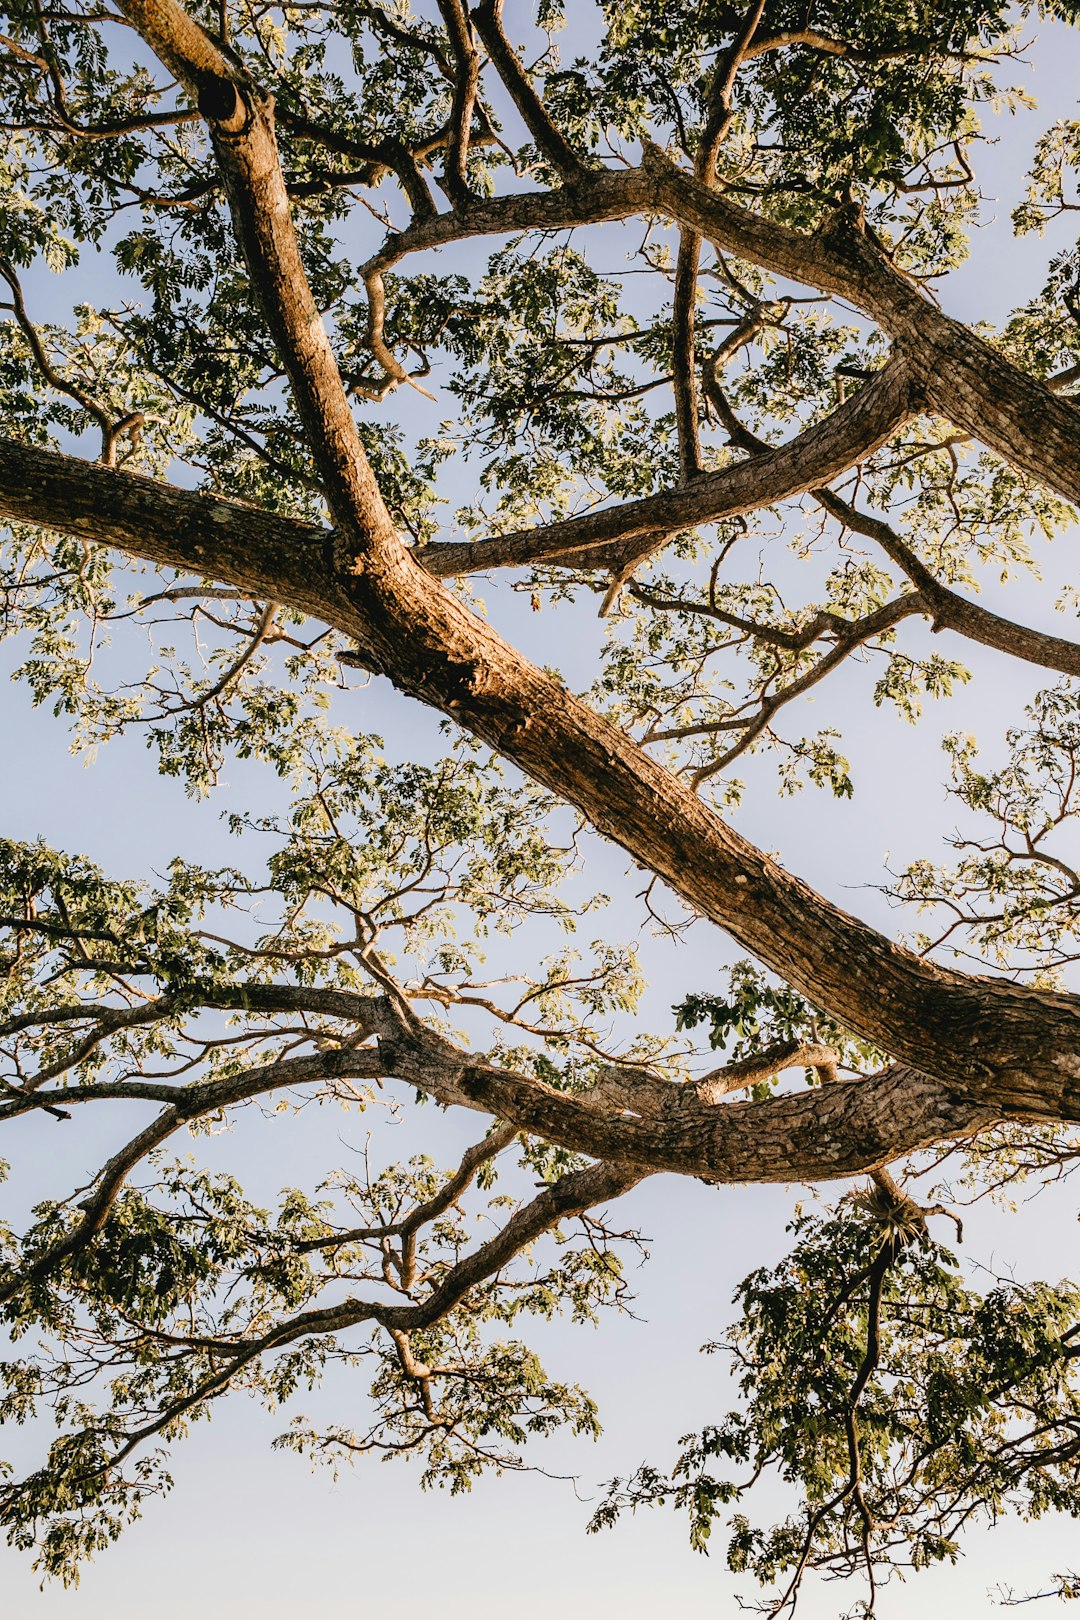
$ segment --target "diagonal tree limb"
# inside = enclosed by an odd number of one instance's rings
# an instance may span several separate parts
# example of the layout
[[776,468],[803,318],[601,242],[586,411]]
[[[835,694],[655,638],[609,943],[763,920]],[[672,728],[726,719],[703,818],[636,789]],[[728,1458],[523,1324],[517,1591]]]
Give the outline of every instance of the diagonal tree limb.
[[438,577],[494,566],[530,566],[555,561],[582,567],[622,570],[654,549],[661,540],[688,527],[714,522],[802,494],[816,485],[827,483],[878,448],[917,411],[917,396],[906,362],[894,360],[847,402],[771,454],[768,463],[754,458],[716,472],[701,474],[681,487],[551,524],[474,543],[434,543],[416,552],[417,560]]
[[[324,617],[355,635],[370,662],[404,692],[444,711],[580,809],[599,832],[616,841],[802,992],[899,1058],[963,1080],[974,1099],[1007,1089],[1011,1108],[1069,1107],[1080,1088],[1080,999],[965,977],[923,962],[816,895],[733,831],[655,761],[511,648],[425,572],[401,545],[360,442],[329,342],[305,279],[274,138],[271,108],[233,79],[230,64],[175,0],[126,0],[123,11],[198,102],[207,118],[255,293],[282,356],[338,533]],[[1045,398],[1072,417],[1072,410],[1041,389]]]
[[[307,1010],[341,1022],[309,1033],[321,1049],[306,1055],[275,1059],[228,1074],[179,1084],[133,1079],[51,1087],[36,1097],[10,1098],[0,1108],[0,1122],[53,1100],[73,1106],[122,1100],[164,1103],[164,1110],[99,1174],[88,1220],[103,1219],[125,1176],[143,1156],[188,1122],[282,1088],[354,1079],[394,1079],[429,1096],[442,1105],[486,1113],[513,1127],[594,1157],[723,1182],[822,1180],[853,1175],[932,1142],[957,1138],[1007,1115],[1058,1112],[1059,1103],[1019,1095],[1008,1079],[987,1089],[985,1101],[973,1102],[961,1077],[942,1083],[913,1068],[896,1064],[869,1078],[836,1079],[833,1049],[819,1044],[782,1043],[746,1060],[726,1065],[693,1082],[677,1083],[635,1066],[608,1066],[588,1092],[566,1093],[528,1074],[493,1065],[455,1045],[422,1021],[405,1017],[389,999],[314,986],[191,985],[192,1008],[242,1007],[252,1013]],[[832,1080],[823,1087],[753,1102],[727,1102],[729,1095],[795,1066],[813,1066]],[[1066,1105],[1080,1114],[1080,1097]]]
[[[765,455],[701,477],[684,489],[667,491],[557,523],[472,543],[431,543],[412,554],[429,574],[441,579],[485,568],[530,566],[555,561],[578,567],[621,567],[668,534],[779,502],[830,481],[885,441],[915,410],[908,369],[897,361],[880,373],[822,422]],[[210,573],[221,567],[246,572],[253,597],[266,597],[266,580],[244,563],[254,550],[283,572],[286,586],[293,593],[339,542],[332,532],[204,492],[191,492],[128,474],[122,482],[102,481],[84,461],[0,437],[0,518],[39,524],[132,551],[158,563]]]
[[[595,806],[594,813],[642,859],[661,843],[673,886],[740,935],[750,948],[794,968],[793,948],[808,961],[801,978],[818,1000],[844,1002],[852,1021],[872,1016],[877,1038],[891,1017],[877,990],[875,962],[886,968],[881,983],[896,983],[907,1022],[903,1044],[923,1067],[931,1065],[934,1042],[945,1034],[930,1021],[939,997],[946,1026],[956,1017],[993,1028],[995,1006],[1017,1013],[1035,1041],[1043,1016],[1050,1043],[1042,1053],[1051,1070],[1076,1036],[1072,1000],[962,978],[921,963],[812,895],[746,844],[623,735],[583,710],[556,684],[532,671],[532,683],[540,682],[534,716],[521,706],[521,735],[553,724],[566,703],[586,721],[585,742],[599,769],[591,782],[579,761],[574,770],[582,803]],[[293,521],[9,442],[0,448],[0,481],[13,490],[26,478],[12,517],[43,518],[88,539],[106,540],[163,564],[210,572],[258,595],[272,578],[281,597],[360,638],[366,628],[326,564],[327,535]],[[861,961],[866,940],[865,989],[833,998],[832,983],[847,978],[843,964],[853,938]],[[568,762],[581,741],[556,723],[555,744]],[[605,781],[628,781],[618,823]],[[568,778],[547,762],[542,766],[557,791],[567,792]],[[962,1045],[965,1068],[978,1058],[977,1048],[965,1044],[962,1025],[953,1032]],[[816,950],[813,935],[822,917],[828,926]],[[309,537],[307,545],[297,545],[297,531]],[[770,919],[785,919],[774,935]]]
[[471,10],[471,20],[520,115],[541,152],[565,181],[572,184],[586,173],[586,165],[553,121],[509,41],[502,26],[503,0],[483,0]]
[[[916,597],[910,604],[930,617],[934,631],[948,630],[1034,665],[1070,675],[1080,675],[1080,644],[1017,623],[962,597],[941,582],[885,520],[860,511],[830,489],[820,488],[810,491],[817,504],[849,529],[875,541],[915,586]],[[754,456],[770,452],[770,444],[748,429],[733,412],[715,377],[715,367],[707,382],[708,396],[734,443]],[[824,630],[841,630],[828,615],[797,633],[777,634],[776,643],[796,648]],[[772,627],[756,627],[712,607],[670,603],[703,612],[768,641]]]
[[935,631],[948,629],[969,639],[1040,667],[1080,677],[1080,644],[1017,623],[965,598],[941,583],[887,522],[857,510],[828,490],[813,492],[823,508],[853,531],[875,540],[888,557],[906,574],[918,593]]
[[646,146],[641,168],[590,173],[552,192],[495,198],[458,213],[434,216],[390,237],[371,263],[387,269],[407,254],[480,235],[563,228],[655,213],[770,272],[845,300],[882,327],[926,386],[926,404],[1022,471],[1080,505],[1080,411],[1075,402],[1013,365],[986,339],[944,314],[925,292],[891,264],[866,233],[858,209],[841,208],[821,230],[809,235],[746,210],[677,165],[658,148]]

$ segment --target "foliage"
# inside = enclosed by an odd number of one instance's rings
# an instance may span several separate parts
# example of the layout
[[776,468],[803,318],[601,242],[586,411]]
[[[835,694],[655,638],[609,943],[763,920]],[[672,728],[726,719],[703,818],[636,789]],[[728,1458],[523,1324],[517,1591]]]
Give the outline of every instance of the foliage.
[[[0,622],[16,677],[86,753],[134,734],[192,797],[214,796],[242,760],[261,783],[256,809],[226,808],[235,865],[174,858],[163,876],[108,876],[87,856],[20,839],[0,840],[0,1121],[36,1142],[92,1111],[126,1122],[87,1185],[39,1198],[20,1231],[0,1225],[0,1306],[9,1336],[0,1418],[54,1430],[42,1465],[0,1484],[0,1513],[12,1541],[65,1583],[170,1484],[168,1450],[226,1394],[244,1389],[282,1416],[278,1445],[337,1466],[367,1453],[418,1459],[422,1484],[466,1491],[482,1470],[530,1468],[545,1435],[598,1436],[599,1405],[526,1343],[529,1323],[627,1309],[626,1258],[641,1242],[607,1207],[656,1166],[609,1144],[705,1140],[714,1104],[753,1124],[904,1073],[896,1054],[753,960],[735,961],[724,989],[703,951],[670,1018],[650,1005],[648,957],[694,921],[665,917],[652,871],[605,936],[588,862],[599,846],[585,819],[453,722],[418,746],[380,711],[389,744],[361,726],[381,699],[360,647],[292,602],[202,575],[153,565],[71,522],[69,532],[13,521],[0,560]],[[922,918],[914,950],[1047,992],[1073,988],[1080,878],[1072,848],[1079,738],[1074,591],[1060,595],[1065,637],[983,611],[980,589],[1038,580],[1038,553],[1074,516],[1052,490],[930,411],[925,399],[825,484],[807,478],[705,521],[640,524],[619,546],[538,551],[481,602],[470,576],[496,573],[498,544],[652,497],[675,501],[844,419],[893,363],[890,334],[850,303],[670,225],[651,190],[572,229],[550,222],[597,177],[674,172],[822,251],[846,221],[912,296],[944,286],[987,221],[1001,121],[1027,107],[1025,40],[1040,26],[1071,48],[1077,7],[976,0],[799,3],[643,0],[510,8],[507,69],[498,7],[338,1],[302,8],[198,3],[188,9],[244,87],[270,98],[301,259],[364,450],[395,526],[425,566],[449,540],[462,560],[447,588],[562,664],[564,682],[714,808],[736,810],[762,790],[862,803],[857,710],[915,723],[962,691],[986,650],[1060,677],[1006,723],[1003,753],[954,728],[944,742],[960,827],[949,855],[904,855],[885,892]],[[977,1280],[935,1237],[941,1213],[892,1181],[884,1142],[867,1189],[793,1222],[787,1257],[745,1279],[727,1341],[741,1405],[689,1438],[669,1474],[649,1464],[612,1487],[593,1528],[653,1502],[684,1508],[700,1551],[724,1520],[729,1568],[773,1589],[766,1612],[790,1610],[808,1570],[862,1580],[866,1614],[888,1573],[956,1559],[969,1522],[1080,1511],[1076,1285]],[[324,467],[234,228],[214,134],[126,16],[78,1],[58,11],[6,0],[0,36],[0,402],[7,438],[271,513],[315,556],[333,550]],[[1080,124],[1062,118],[1038,137],[1012,229],[1048,237],[1045,277],[999,325],[973,328],[985,347],[1067,400],[1080,380],[1080,256],[1062,234],[1075,207]],[[1070,1122],[994,1117],[961,1145],[942,1137],[904,1172],[942,1172],[948,1204],[1065,1178],[1080,1154]],[[373,1136],[309,1185],[253,1192],[209,1162],[208,1137],[243,1128],[287,1135],[301,1110]],[[301,1414],[303,1397],[339,1376],[365,1380],[369,1408],[354,1427]],[[411,1138],[442,1129],[429,1102],[484,1122],[443,1153],[412,1152]],[[778,1525],[753,1517],[751,1485],[771,1473],[787,1495]],[[459,32],[482,39],[474,96]]]
[[924,1224],[899,1227],[881,1198],[852,1201],[823,1216],[800,1214],[792,1224],[794,1247],[777,1268],[753,1272],[735,1296],[741,1312],[729,1342],[705,1348],[730,1354],[745,1405],[694,1436],[686,1436],[670,1477],[644,1466],[629,1482],[614,1481],[591,1526],[610,1524],[622,1510],[669,1500],[689,1514],[693,1546],[705,1552],[716,1519],[748,1493],[746,1482],[774,1472],[799,1506],[771,1528],[756,1527],[741,1509],[732,1515],[726,1562],[780,1591],[765,1611],[778,1615],[791,1609],[808,1566],[837,1575],[865,1569],[871,1610],[881,1575],[958,1559],[960,1531],[973,1520],[993,1521],[1010,1508],[1031,1520],[1051,1511],[1078,1512],[1075,1460],[1080,1442],[1080,1393],[1075,1382],[1078,1292],[1072,1283],[1023,1285],[1001,1278],[982,1291],[964,1286],[955,1256],[928,1237]]

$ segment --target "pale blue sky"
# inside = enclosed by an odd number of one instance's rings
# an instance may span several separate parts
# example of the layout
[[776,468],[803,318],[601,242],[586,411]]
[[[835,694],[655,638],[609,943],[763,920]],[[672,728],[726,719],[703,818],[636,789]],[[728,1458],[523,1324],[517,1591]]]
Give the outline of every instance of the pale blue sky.
[[[695,1617],[734,1613],[735,1584],[721,1564],[689,1553],[683,1520],[659,1513],[625,1521],[613,1533],[585,1538],[587,1512],[567,1485],[531,1475],[484,1481],[465,1499],[419,1493],[412,1465],[365,1462],[335,1483],[268,1445],[283,1423],[234,1397],[175,1454],[176,1491],[89,1569],[78,1592],[39,1592],[24,1558],[0,1549],[0,1586],[7,1614],[54,1620],[273,1620],[310,1609],[328,1620],[358,1620],[388,1608],[465,1620],[588,1614],[596,1620],[632,1620],[659,1612]],[[640,1275],[638,1321],[611,1318],[596,1332],[555,1325],[534,1335],[553,1373],[583,1381],[600,1400],[606,1433],[598,1447],[557,1441],[537,1450],[535,1461],[553,1472],[576,1472],[583,1494],[642,1459],[668,1460],[679,1435],[717,1415],[731,1399],[720,1359],[700,1357],[697,1346],[724,1331],[733,1287],[748,1270],[777,1256],[796,1192],[772,1188],[714,1190],[665,1176],[624,1201],[628,1216],[652,1238],[653,1259]],[[993,743],[1039,683],[1026,670],[938,638],[936,650],[961,656],[977,673],[973,685],[914,730],[869,703],[866,672],[844,672],[819,700],[820,720],[841,714],[858,781],[851,804],[807,794],[780,805],[766,769],[746,769],[751,789],[736,821],[742,830],[841,903],[888,928],[897,923],[870,885],[881,880],[883,854],[929,853],[949,820],[937,742],[942,729],[971,729]],[[63,725],[29,710],[24,689],[8,687],[0,721],[0,757],[17,763],[0,784],[1,830],[85,851],[117,875],[162,871],[172,853],[212,860],[227,846],[219,815],[225,803],[263,803],[277,789],[253,766],[230,769],[231,787],[207,805],[192,805],[175,783],[158,778],[140,741],[116,743],[89,770],[67,753]],[[1007,223],[1035,136],[1053,118],[1073,111],[1076,50],[1075,33],[1037,49],[1029,81],[1042,109],[1000,122],[1001,142],[985,170],[1001,197],[998,223],[976,236],[973,262],[951,280],[944,302],[958,316],[997,319],[1038,285],[1053,239],[1013,241]],[[907,1620],[913,1600],[965,1620],[991,1612],[988,1590],[1001,1582],[1027,1588],[1080,1557],[1074,1524],[1050,1523],[969,1537],[964,1564],[891,1589],[881,1601],[881,1620]],[[1075,1222],[1066,1188],[1008,1221],[984,1213],[969,1224],[966,1253],[1022,1276],[1075,1271]],[[356,1146],[360,1127],[307,1118],[244,1126],[217,1150],[243,1175],[295,1181],[321,1168],[339,1130]],[[653,975],[645,1021],[665,1028],[670,1006],[688,988],[707,988],[731,953],[721,935],[701,926],[675,951],[643,939],[637,903],[623,897],[604,924],[605,933],[640,937]],[[18,1152],[51,1190],[94,1169],[105,1130],[87,1121],[77,1139],[50,1119],[27,1124]],[[342,698],[336,720],[393,734],[397,749],[432,747],[431,718],[377,686]],[[520,598],[488,591],[493,617],[545,663],[559,660],[557,616],[528,614]],[[595,849],[590,874],[596,885],[629,898],[639,887],[618,851]],[[447,1157],[473,1126],[427,1112],[421,1144],[401,1133],[402,1157],[443,1130]],[[346,1422],[363,1396],[363,1384],[337,1378],[317,1406]],[[833,1616],[859,1594],[811,1587],[803,1613],[810,1620]],[[1032,622],[1051,622],[1046,585],[1009,596]],[[1046,563],[1049,579],[1076,579],[1071,542],[1062,540]],[[19,1433],[3,1450],[32,1456]],[[594,634],[582,618],[574,636]]]

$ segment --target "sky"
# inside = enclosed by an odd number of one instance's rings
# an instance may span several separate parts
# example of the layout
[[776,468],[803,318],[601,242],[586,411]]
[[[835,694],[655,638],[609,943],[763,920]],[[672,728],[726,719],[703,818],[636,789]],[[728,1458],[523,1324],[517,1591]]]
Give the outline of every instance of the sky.
[[[619,1205],[649,1237],[652,1257],[638,1278],[635,1317],[607,1318],[596,1332],[557,1324],[534,1335],[551,1372],[585,1383],[600,1400],[605,1432],[599,1445],[551,1441],[535,1459],[551,1474],[576,1474],[578,1486],[536,1474],[484,1480],[465,1499],[419,1492],[413,1465],[364,1462],[335,1481],[268,1445],[283,1423],[240,1398],[231,1399],[174,1454],[175,1492],[88,1570],[78,1591],[39,1590],[24,1556],[0,1549],[0,1591],[7,1614],[53,1620],[255,1620],[274,1620],[309,1608],[326,1620],[362,1620],[393,1607],[454,1620],[539,1619],[555,1610],[631,1620],[664,1611],[694,1618],[735,1613],[735,1594],[756,1595],[712,1560],[690,1553],[683,1520],[659,1512],[625,1520],[612,1532],[586,1538],[584,1526],[601,1482],[648,1459],[669,1461],[681,1435],[724,1411],[732,1396],[719,1358],[701,1356],[699,1346],[725,1330],[734,1286],[751,1268],[777,1258],[799,1188],[713,1188],[660,1176]],[[916,730],[869,703],[866,678],[845,671],[829,690],[829,720],[841,713],[858,786],[850,803],[813,795],[780,804],[763,772],[756,775],[735,824],[809,882],[869,920],[895,930],[896,920],[877,891],[887,850],[899,862],[930,847],[947,816],[938,744],[942,729],[972,730],[992,742],[1038,684],[1025,670],[938,637],[936,650],[963,656],[976,680]],[[31,708],[24,687],[8,686],[0,714],[0,758],[14,763],[0,782],[0,830],[84,851],[116,875],[161,872],[174,852],[208,861],[233,855],[219,815],[276,791],[257,767],[230,766],[228,786],[208,804],[193,804],[175,782],[158,777],[140,740],[121,739],[89,765],[69,754],[63,724]],[[1051,36],[1032,53],[1029,83],[1041,106],[1002,122],[984,183],[1000,197],[966,267],[951,277],[942,298],[950,314],[996,320],[1038,286],[1055,238],[1014,240],[1007,224],[1036,135],[1075,107],[1076,36]],[[1074,1524],[1049,1522],[1034,1527],[1009,1524],[968,1537],[964,1562],[885,1592],[880,1620],[906,1620],[913,1599],[964,1620],[991,1613],[997,1588],[1038,1589],[1050,1572],[1080,1562]],[[982,1212],[969,1226],[965,1251],[991,1268],[1024,1276],[1075,1272],[1075,1217],[1067,1188],[1052,1191],[1013,1220]],[[326,1120],[250,1123],[215,1149],[242,1176],[297,1180],[324,1162]],[[643,1022],[661,1025],[690,982],[703,989],[736,954],[716,931],[700,926],[674,951],[641,938],[651,977]],[[432,719],[377,683],[342,698],[338,722],[391,733],[400,752],[432,748]],[[101,1144],[91,1124],[73,1141],[51,1120],[38,1119],[26,1130],[21,1162],[53,1187],[93,1170]],[[639,933],[641,922],[622,854],[597,844],[590,852],[590,879],[619,898],[604,931]],[[503,590],[491,598],[492,617],[541,662],[552,662],[553,621]],[[834,1616],[859,1594],[811,1585],[802,1613],[808,1620]],[[1011,609],[1037,623],[1054,591],[1020,584],[1008,594]],[[363,1392],[338,1379],[320,1406],[346,1423]],[[1074,576],[1068,538],[1043,560],[1047,581]],[[443,1122],[447,1162],[474,1127],[449,1118]],[[30,1459],[29,1436],[16,1435],[3,1449]]]

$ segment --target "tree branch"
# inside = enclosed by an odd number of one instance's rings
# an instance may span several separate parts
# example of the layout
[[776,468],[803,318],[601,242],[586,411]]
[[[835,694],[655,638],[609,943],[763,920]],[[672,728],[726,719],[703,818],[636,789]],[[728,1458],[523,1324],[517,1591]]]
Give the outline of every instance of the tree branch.
[[[210,126],[254,288],[281,354],[338,533],[330,580],[304,582],[299,605],[354,635],[366,658],[405,692],[447,713],[583,812],[598,832],[615,840],[787,980],[858,1032],[904,1060],[965,1081],[972,1097],[999,1095],[1004,1078],[1012,1108],[1072,1107],[1080,1088],[1080,1066],[1073,1057],[1080,1025],[1080,1000],[948,974],[920,960],[817,896],[742,839],[642,750],[511,648],[460,600],[441,589],[400,544],[359,439],[331,348],[305,278],[276,151],[270,110],[232,79],[230,64],[174,0],[125,0],[124,12],[199,101]],[[902,417],[909,407],[907,372],[891,366],[853,401],[881,405],[883,392]],[[704,219],[716,199],[692,180],[674,179],[666,162],[658,189],[686,189]],[[866,242],[844,273],[847,282],[870,262],[880,283],[876,251]],[[224,572],[219,552],[206,565],[224,583],[246,583]],[[907,304],[926,301],[897,276]],[[240,548],[243,573],[258,572],[248,549]],[[1073,411],[1040,387],[1041,396],[1072,419]],[[835,241],[825,241],[829,263],[841,256]],[[286,600],[277,584],[256,594]]]

